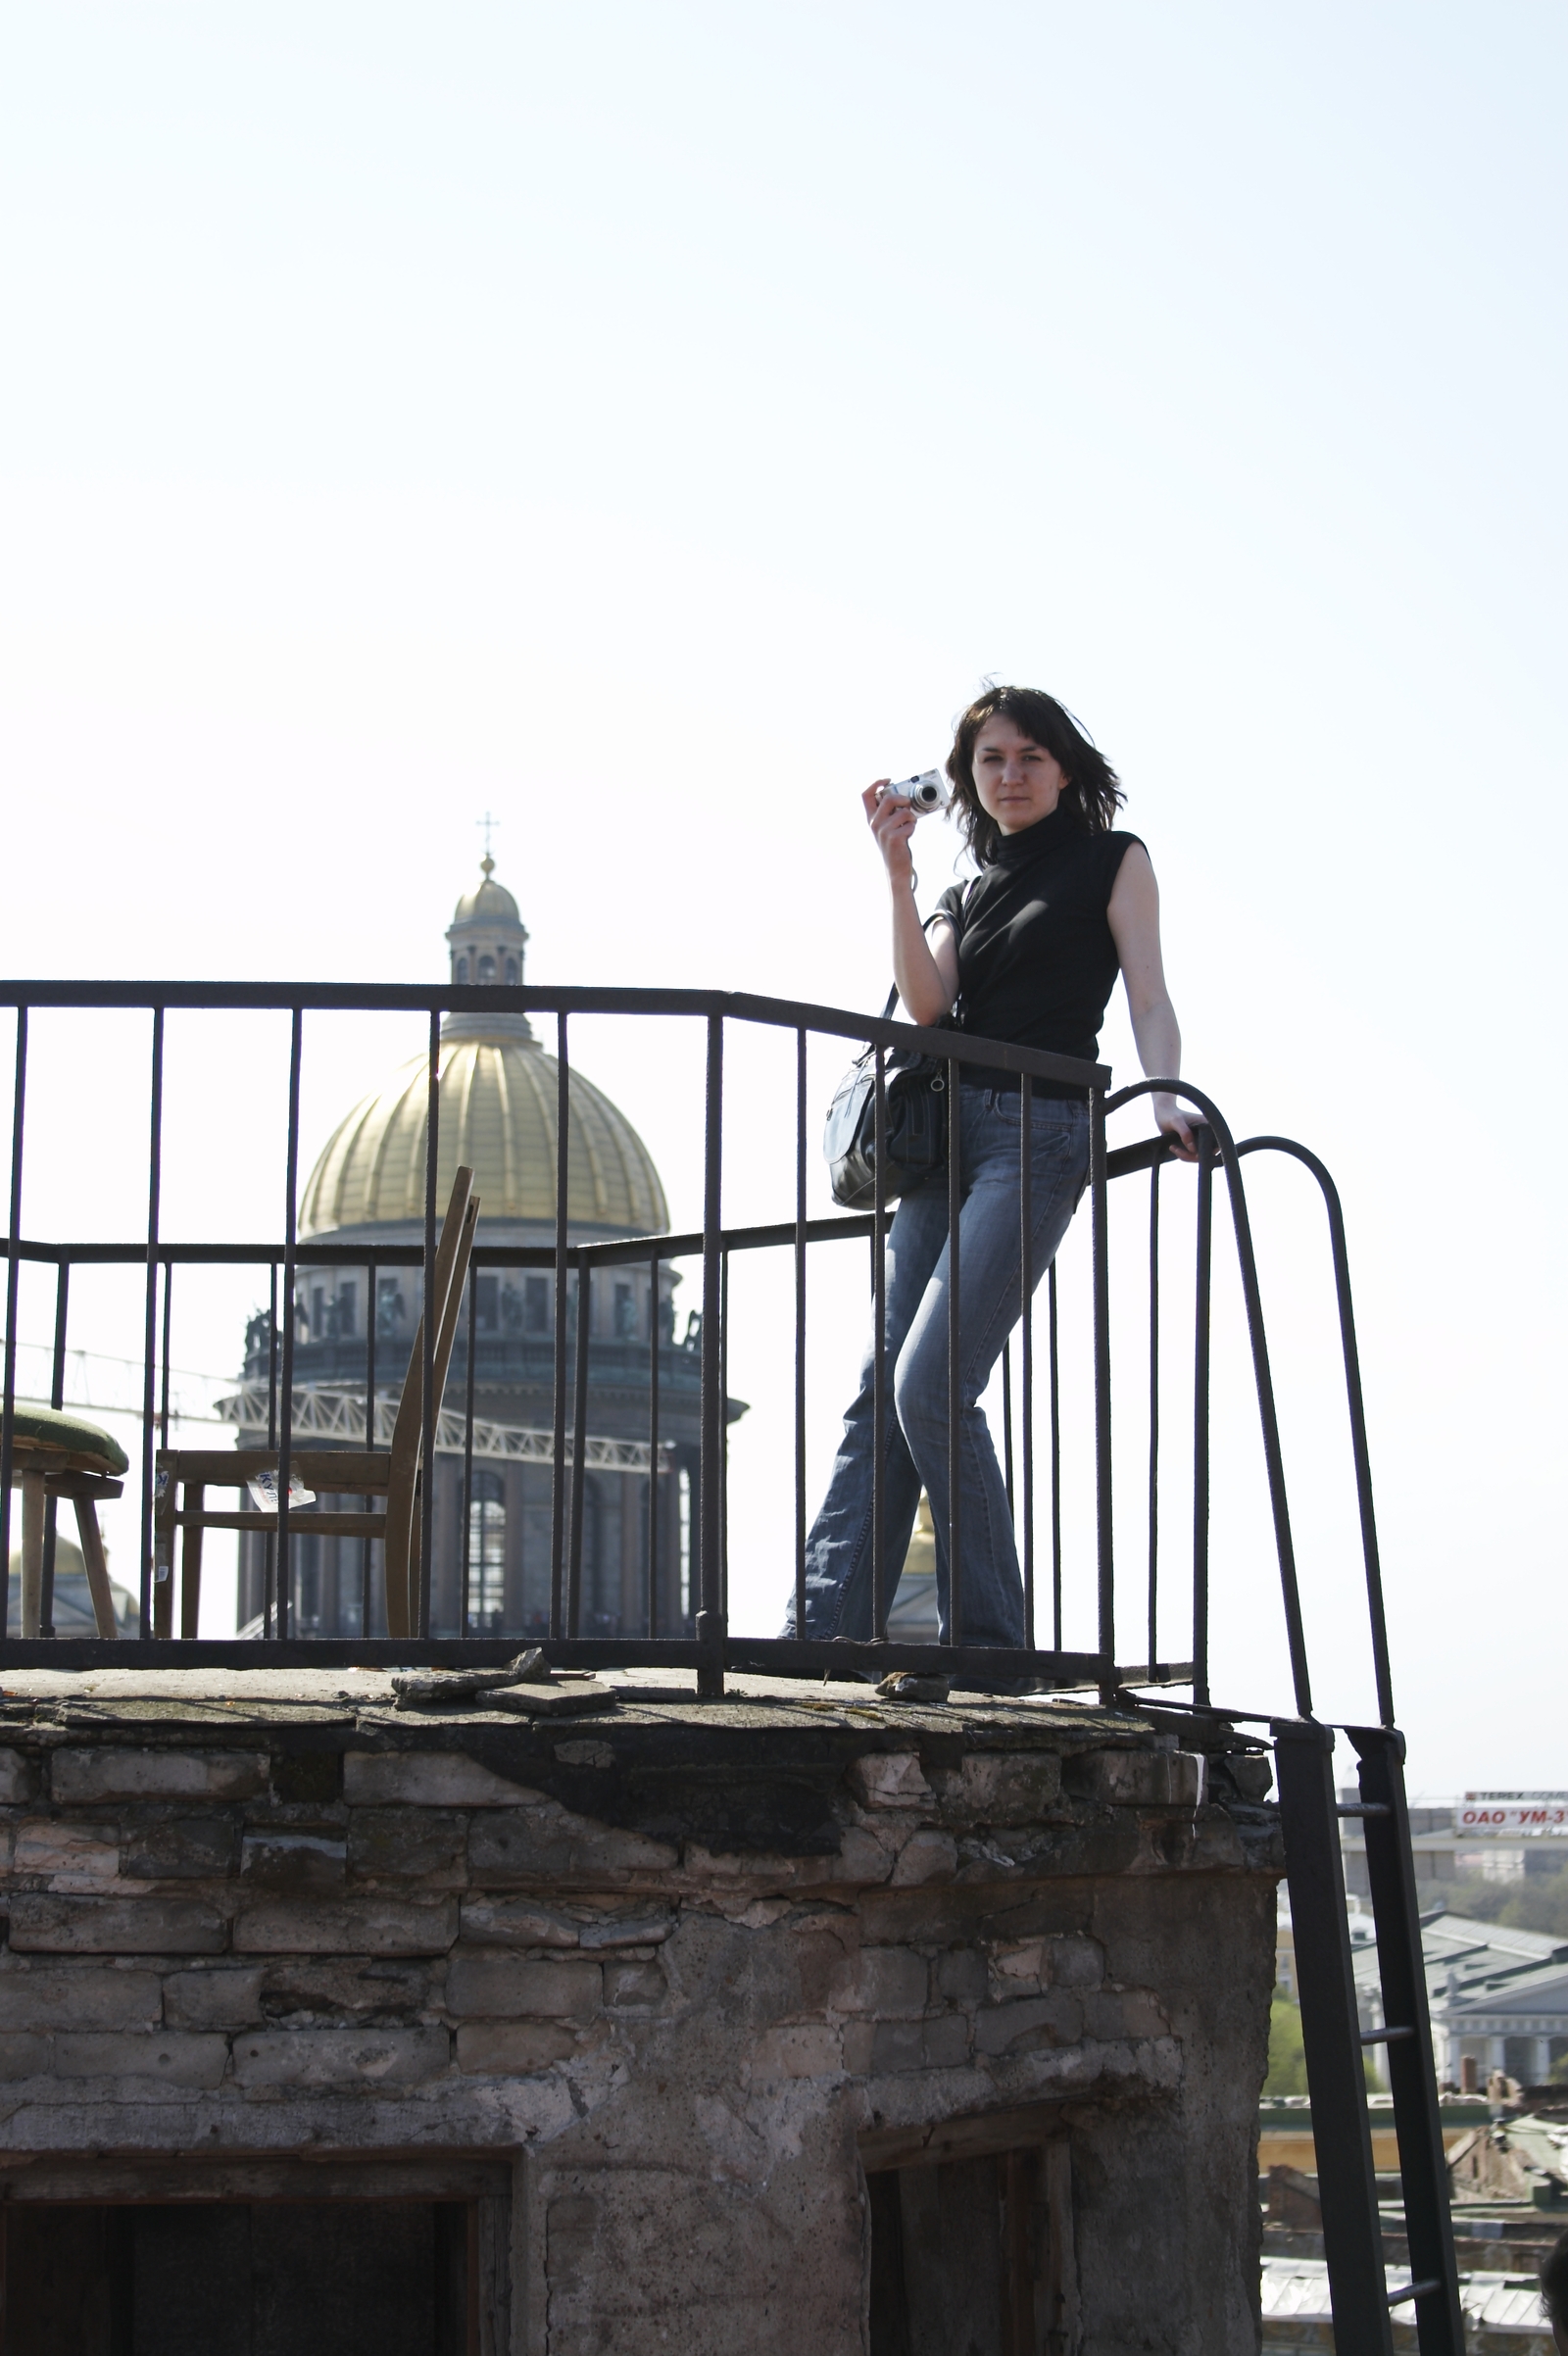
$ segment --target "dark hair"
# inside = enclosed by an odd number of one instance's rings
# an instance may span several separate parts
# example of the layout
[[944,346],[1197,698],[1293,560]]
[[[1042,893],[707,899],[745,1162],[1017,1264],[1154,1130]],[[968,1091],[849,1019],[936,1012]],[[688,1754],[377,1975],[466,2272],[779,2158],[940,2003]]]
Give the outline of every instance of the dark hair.
[[1542,2266],[1540,2275],[1543,2302],[1548,2321],[1555,2326],[1568,2325],[1568,2231],[1557,2239]]
[[1066,780],[1060,804],[1071,810],[1085,833],[1106,832],[1125,798],[1116,773],[1073,715],[1057,700],[1041,690],[994,684],[972,703],[956,723],[954,744],[945,767],[954,789],[954,807],[965,845],[983,866],[994,859],[1002,837],[1000,828],[980,804],[973,775],[974,748],[981,730],[993,717],[1004,716],[1058,762]]

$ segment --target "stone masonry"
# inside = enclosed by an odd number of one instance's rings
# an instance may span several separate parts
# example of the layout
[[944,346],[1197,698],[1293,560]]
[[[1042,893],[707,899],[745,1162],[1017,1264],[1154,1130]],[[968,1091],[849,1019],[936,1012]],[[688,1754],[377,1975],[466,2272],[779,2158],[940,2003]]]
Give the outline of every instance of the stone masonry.
[[0,1702],[0,1809],[9,1937],[0,1963],[0,2179],[16,2198],[41,2168],[210,2163],[304,2154],[349,2166],[422,2155],[483,2156],[510,2169],[508,2293],[485,2313],[482,2345],[522,2355],[857,2356],[870,2344],[867,2170],[1013,2141],[1062,2145],[1052,2351],[1252,2356],[1259,2342],[1254,2115],[1265,2060],[1280,1846],[1264,1760],[1217,1720],[1182,1733],[1146,1716],[1041,1699],[885,1703],[864,1690],[753,1682],[720,1703],[628,1673],[613,1714],[530,1724],[476,1705],[440,1716],[392,1709],[387,1678],[372,1672],[124,1673],[13,1676]]

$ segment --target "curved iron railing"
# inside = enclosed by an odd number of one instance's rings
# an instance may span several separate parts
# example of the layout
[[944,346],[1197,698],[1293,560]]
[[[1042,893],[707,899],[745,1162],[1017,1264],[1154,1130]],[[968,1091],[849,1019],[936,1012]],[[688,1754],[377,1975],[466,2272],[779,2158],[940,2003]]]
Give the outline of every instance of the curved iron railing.
[[[0,1589],[0,1664],[146,1659],[242,1664],[506,1657],[518,1637],[472,1634],[466,1561],[460,1634],[431,1632],[434,1480],[422,1484],[418,1639],[300,1637],[289,1545],[310,1523],[287,1499],[293,1430],[300,1098],[306,1013],[373,1010],[418,1012],[427,1023],[429,1084],[422,1247],[309,1242],[309,1267],[420,1265],[429,1298],[436,1247],[441,1015],[553,1014],[558,1067],[556,1227],[553,1247],[478,1246],[473,1268],[548,1270],[554,1277],[548,1654],[560,1665],[693,1666],[703,1691],[720,1691],[726,1668],[808,1675],[922,1667],[980,1684],[1090,1685],[1108,1696],[1129,1685],[1189,1685],[1207,1703],[1210,1319],[1213,1172],[1224,1171],[1248,1327],[1297,1711],[1311,1714],[1310,1682],[1286,1479],[1257,1264],[1241,1162],[1263,1150],[1291,1154],[1316,1177],[1329,1214],[1380,1710],[1393,1723],[1388,1654],[1343,1211],[1328,1172],[1307,1149],[1277,1137],[1237,1141],[1212,1099],[1187,1082],[1145,1080],[1111,1094],[1103,1066],[800,1002],[710,992],[150,983],[0,983],[0,1003],[17,1008],[0,1456],[0,1543],[9,1554],[20,1267],[32,1261],[56,1267],[55,1392],[59,1402],[72,1268],[116,1262],[144,1267],[139,1596],[142,1629],[154,1626],[154,1434],[169,1438],[169,1307],[175,1267],[250,1263],[270,1269],[273,1303],[269,1398],[275,1400],[278,1510],[264,1640],[29,1640],[11,1633]],[[940,1646],[889,1638],[887,1616],[901,1566],[888,1562],[885,1483],[879,1465],[873,1491],[873,1636],[869,1643],[739,1637],[728,1629],[724,1466],[729,1258],[739,1252],[790,1250],[794,1264],[793,1486],[796,1627],[806,1621],[808,1263],[825,1241],[869,1240],[875,1416],[884,1429],[891,1399],[884,1332],[888,1218],[880,1175],[869,1215],[808,1218],[808,1042],[841,1038],[872,1053],[879,1141],[886,1117],[886,1057],[901,1047],[947,1058],[950,1083],[1006,1073],[1020,1088],[1019,1243],[1023,1281],[1017,1466],[1014,1462],[1011,1345],[1003,1365],[1008,1493],[1017,1510],[1028,1642],[1020,1651],[965,1644],[956,1369],[961,1272],[957,1234],[951,1249],[948,1453],[951,1642]],[[567,1447],[568,1430],[583,1431],[588,1380],[588,1314],[569,1333],[568,1277],[591,1289],[596,1270],[628,1264],[651,1272],[649,1482],[658,1478],[662,1356],[655,1310],[661,1265],[681,1257],[701,1258],[700,1410],[689,1624],[660,1629],[657,1517],[651,1509],[645,1629],[597,1638],[582,1635],[585,1449]],[[699,1020],[705,1028],[703,1224],[690,1233],[586,1242],[568,1233],[570,1020],[576,1013]],[[74,1245],[22,1236],[30,1009],[144,1009],[151,1017],[146,1241]],[[162,1234],[165,1015],[183,1009],[281,1011],[290,1021],[282,1236],[277,1243],[182,1244]],[[1052,1644],[1037,1643],[1034,1282],[1031,1252],[1030,1111],[1035,1082],[1073,1085],[1088,1096],[1097,1643],[1091,1651],[1063,1646],[1061,1329],[1055,1265],[1046,1273]],[[1158,1570],[1162,1364],[1160,1182],[1170,1146],[1158,1137],[1110,1152],[1106,1119],[1145,1095],[1168,1088],[1200,1115],[1194,1286],[1192,1659],[1158,1660]],[[1145,1168],[1151,1173],[1147,1660],[1117,1661],[1108,1185]],[[730,1228],[722,1221],[724,1067],[727,1030],[740,1023],[795,1033],[795,1219]],[[431,1463],[445,1406],[432,1397],[433,1319],[424,1319],[423,1462]],[[464,1498],[472,1474],[474,1278],[469,1278]],[[954,1121],[946,1173],[951,1218],[962,1193]],[[374,1314],[368,1317],[368,1429],[376,1395]]]

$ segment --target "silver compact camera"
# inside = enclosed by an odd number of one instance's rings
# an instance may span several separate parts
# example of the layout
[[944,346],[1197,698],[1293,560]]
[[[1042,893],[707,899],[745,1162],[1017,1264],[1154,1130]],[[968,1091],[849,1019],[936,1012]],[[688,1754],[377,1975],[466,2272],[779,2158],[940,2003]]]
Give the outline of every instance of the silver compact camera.
[[917,816],[945,812],[952,802],[952,790],[946,778],[940,771],[934,769],[890,784],[882,790],[909,802]]

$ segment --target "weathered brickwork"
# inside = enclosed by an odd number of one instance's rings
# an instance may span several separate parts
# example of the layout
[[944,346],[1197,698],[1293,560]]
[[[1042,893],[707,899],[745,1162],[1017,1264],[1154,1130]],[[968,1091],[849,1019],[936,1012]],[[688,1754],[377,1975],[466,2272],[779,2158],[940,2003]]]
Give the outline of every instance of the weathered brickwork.
[[5,1702],[0,1776],[8,1939],[0,1963],[0,2149],[9,2154],[481,2151],[519,2154],[514,2346],[554,2356],[649,2346],[676,2329],[685,2350],[859,2351],[864,2343],[863,2138],[1052,2105],[1072,2138],[1085,2347],[1228,2356],[1256,2347],[1252,2119],[1264,2062],[1279,1840],[1252,1761],[1185,1748],[1145,1720],[1021,1702],[923,1708],[772,1697],[707,1707],[662,1696],[577,1731],[469,1713],[434,1722],[372,1707]]

